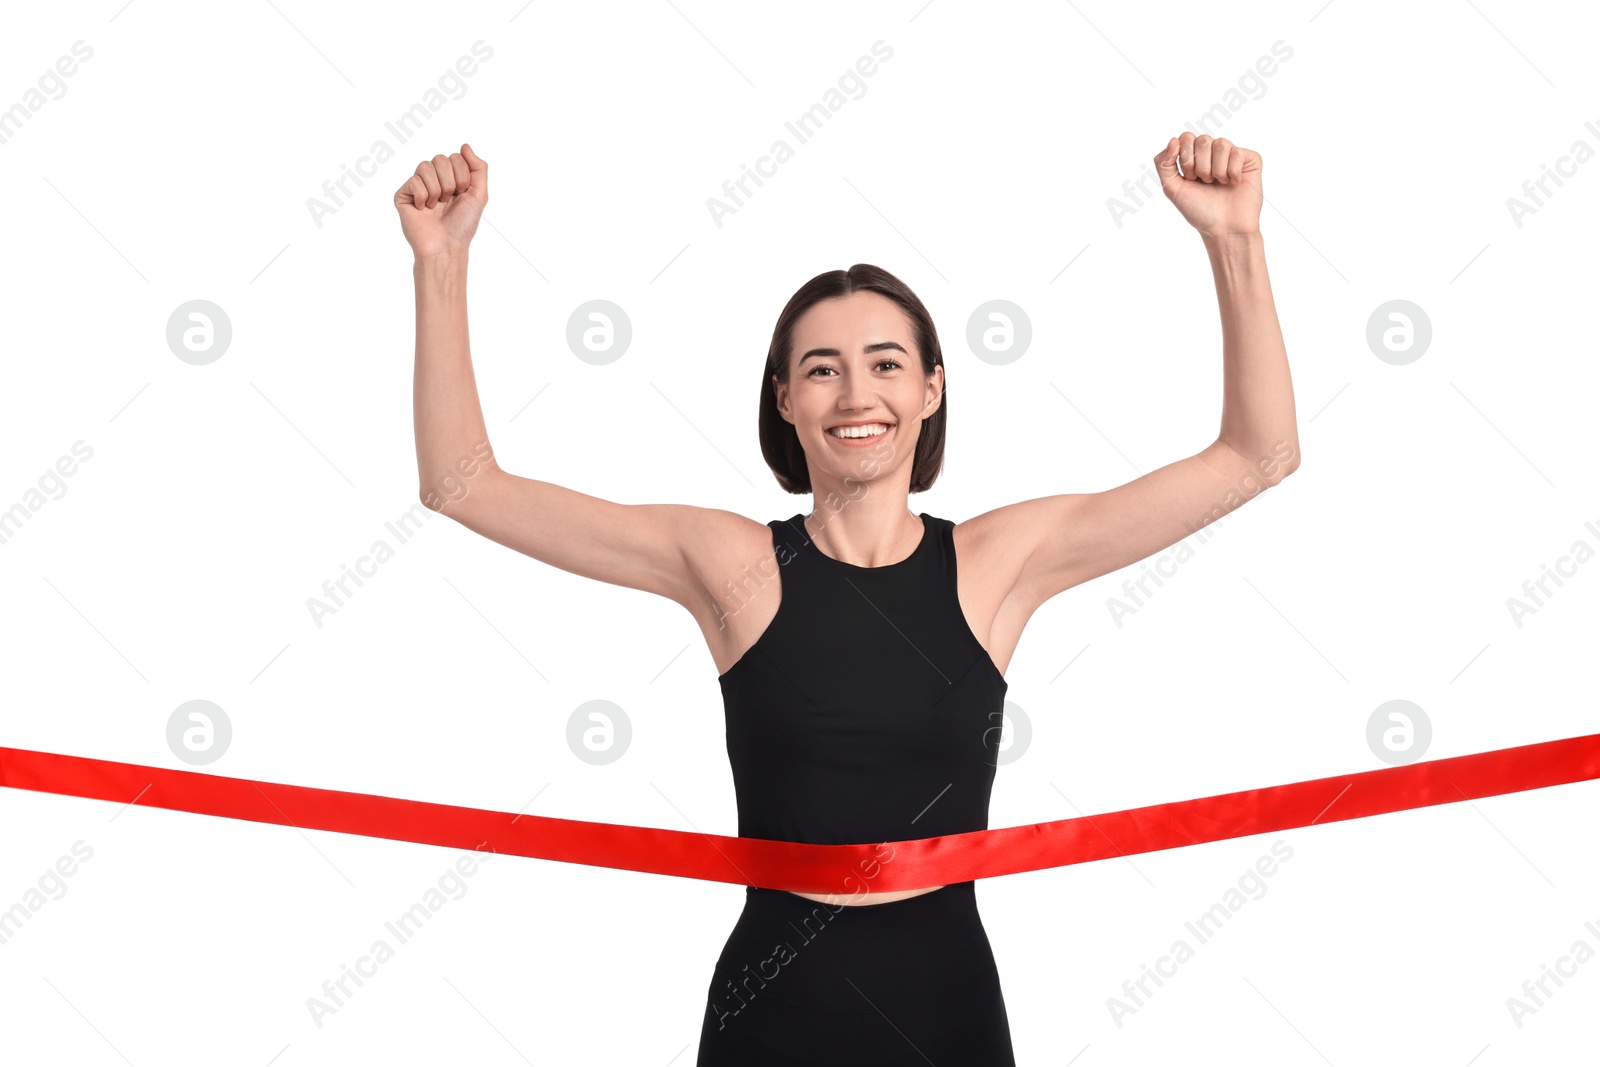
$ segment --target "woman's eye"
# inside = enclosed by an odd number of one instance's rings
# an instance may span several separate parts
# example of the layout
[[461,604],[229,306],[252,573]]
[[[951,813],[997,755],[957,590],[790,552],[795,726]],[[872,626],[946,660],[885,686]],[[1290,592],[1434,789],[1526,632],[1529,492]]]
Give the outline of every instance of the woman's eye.
[[[902,365],[897,360],[886,358],[879,361],[874,365],[877,367],[882,367],[886,365],[892,368],[900,369]],[[818,372],[826,370],[832,372],[833,368],[823,365],[819,365],[808,372],[807,376],[816,376]]]

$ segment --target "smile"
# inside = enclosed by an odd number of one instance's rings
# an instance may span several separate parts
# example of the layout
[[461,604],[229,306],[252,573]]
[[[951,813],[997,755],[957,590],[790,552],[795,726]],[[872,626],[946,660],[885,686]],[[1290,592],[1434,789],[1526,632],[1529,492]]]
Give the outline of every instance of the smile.
[[889,424],[877,423],[855,426],[835,427],[827,431],[833,437],[846,440],[863,439],[868,439],[880,436],[888,432],[890,428]]

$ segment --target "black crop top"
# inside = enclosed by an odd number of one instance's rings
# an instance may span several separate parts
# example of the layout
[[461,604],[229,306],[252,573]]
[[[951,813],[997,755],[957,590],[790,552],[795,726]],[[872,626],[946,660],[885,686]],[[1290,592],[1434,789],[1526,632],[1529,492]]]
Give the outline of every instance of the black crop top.
[[826,556],[808,536],[803,515],[770,522],[776,559],[762,568],[761,580],[780,582],[780,607],[762,635],[719,680],[724,699],[727,748],[734,778],[739,836],[814,844],[849,844],[901,841],[987,829],[1007,683],[964,619],[957,596],[953,522],[923,513],[924,533],[918,546],[906,560],[880,567],[858,567]]

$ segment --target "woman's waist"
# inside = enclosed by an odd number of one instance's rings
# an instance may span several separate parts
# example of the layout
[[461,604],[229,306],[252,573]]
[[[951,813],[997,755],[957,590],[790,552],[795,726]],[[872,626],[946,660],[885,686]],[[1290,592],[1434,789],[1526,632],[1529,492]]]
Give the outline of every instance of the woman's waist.
[[814,893],[746,886],[747,903],[764,904],[786,911],[804,910],[825,907],[832,911],[882,912],[887,909],[899,912],[918,912],[958,910],[975,910],[975,881],[966,881],[940,886],[921,887],[907,890],[859,891]]

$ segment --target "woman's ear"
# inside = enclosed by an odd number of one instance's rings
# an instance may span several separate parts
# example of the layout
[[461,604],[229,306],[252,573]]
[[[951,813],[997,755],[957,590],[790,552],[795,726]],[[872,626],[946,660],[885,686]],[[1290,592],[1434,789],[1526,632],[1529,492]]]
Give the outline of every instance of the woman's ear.
[[775,373],[771,377],[771,382],[774,392],[776,407],[781,417],[792,424],[793,420],[788,410],[788,391],[785,383],[779,381]]
[[924,420],[936,412],[942,401],[944,386],[943,374],[944,370],[943,364],[935,366],[933,374],[929,376],[923,415]]

